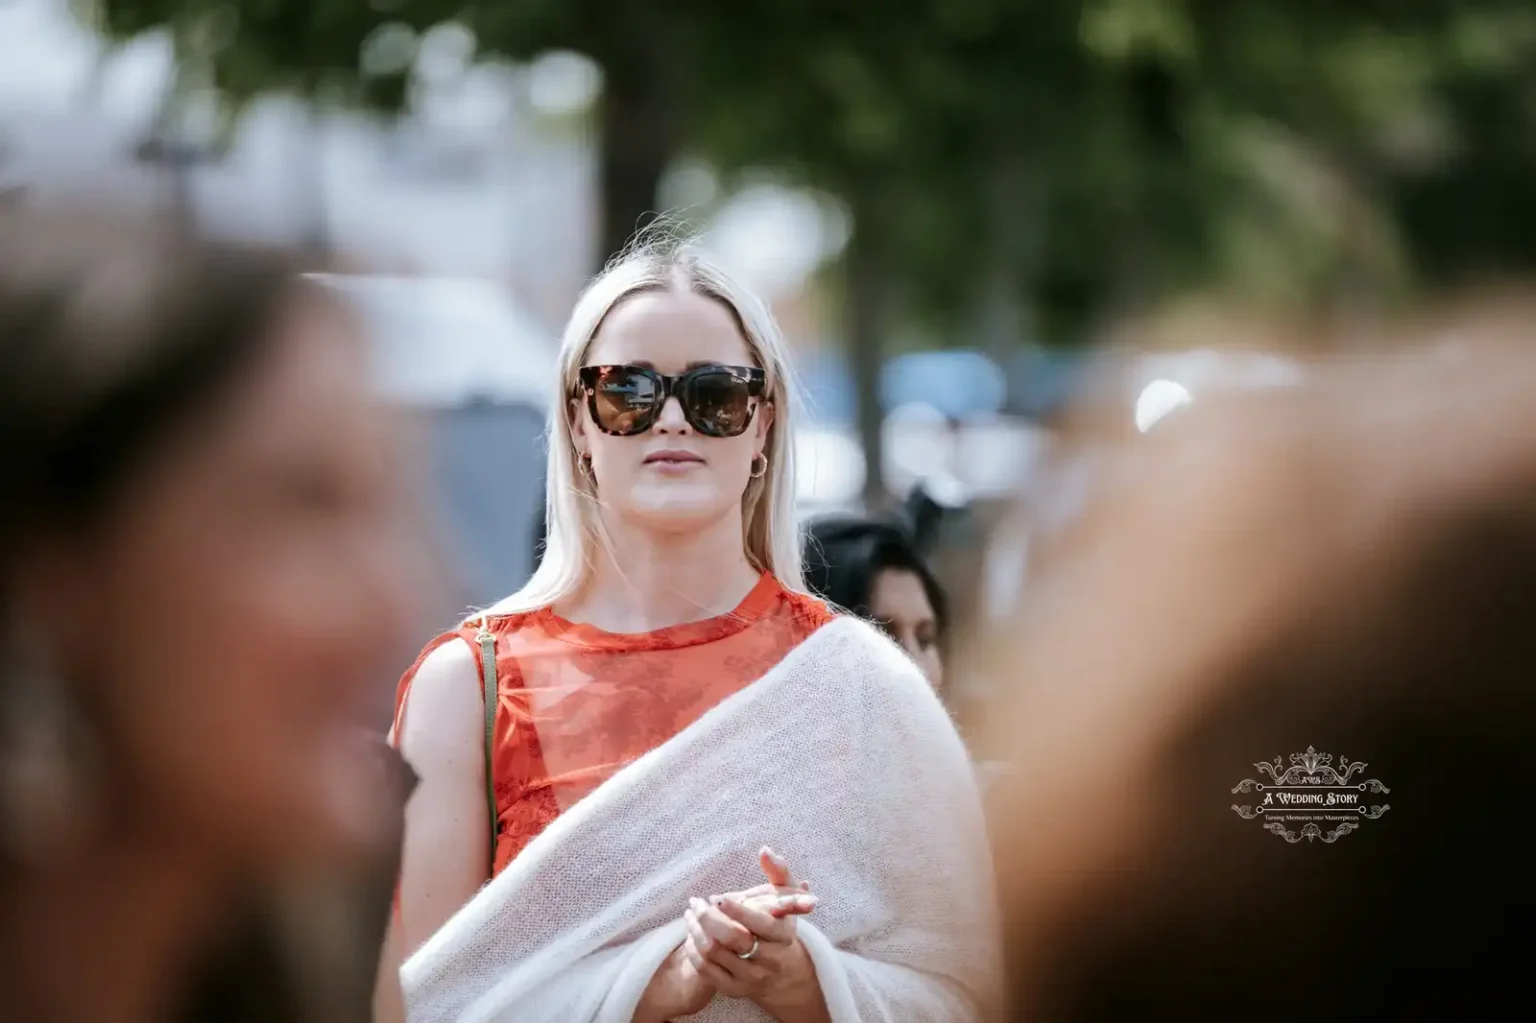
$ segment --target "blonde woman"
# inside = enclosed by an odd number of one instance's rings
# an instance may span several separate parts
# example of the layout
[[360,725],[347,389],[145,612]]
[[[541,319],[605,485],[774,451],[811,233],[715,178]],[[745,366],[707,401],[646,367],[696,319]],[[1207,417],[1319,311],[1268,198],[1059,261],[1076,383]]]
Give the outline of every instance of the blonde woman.
[[914,665],[871,627],[833,615],[803,591],[794,497],[793,397],[784,344],[767,308],[689,246],[640,248],[611,265],[580,297],[564,335],[550,436],[547,550],[525,589],[434,641],[400,684],[395,735],[423,781],[409,812],[399,911],[408,1004],[412,1020],[627,1021],[708,1020],[963,1021],[977,1016],[993,982],[992,884],[979,806],[965,755],[940,705]]

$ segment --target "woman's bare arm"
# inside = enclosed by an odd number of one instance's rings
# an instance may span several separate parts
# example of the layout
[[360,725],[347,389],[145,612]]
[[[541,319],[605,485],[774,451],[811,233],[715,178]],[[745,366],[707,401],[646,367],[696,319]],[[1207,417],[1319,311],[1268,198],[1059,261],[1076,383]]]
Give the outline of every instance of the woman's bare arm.
[[400,890],[399,949],[406,955],[415,950],[472,897],[489,878],[490,821],[485,791],[484,708],[481,682],[476,658],[466,644],[451,641],[428,655],[412,682],[398,740],[401,752],[421,779],[407,808]]

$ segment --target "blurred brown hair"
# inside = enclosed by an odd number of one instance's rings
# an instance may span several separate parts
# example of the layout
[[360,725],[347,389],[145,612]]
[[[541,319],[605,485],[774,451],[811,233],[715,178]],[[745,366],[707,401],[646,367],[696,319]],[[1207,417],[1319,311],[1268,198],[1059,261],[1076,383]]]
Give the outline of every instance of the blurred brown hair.
[[[1533,906],[1522,795],[1536,765],[1532,666],[1536,664],[1536,357],[1527,346],[1482,344],[1447,362],[1422,349],[1314,366],[1309,387],[1190,407],[1118,453],[1087,515],[1047,554],[1013,628],[994,642],[981,667],[1012,695],[982,745],[1021,765],[993,794],[997,853],[1008,927],[1015,1019],[1054,1023],[1154,1017],[1351,1020],[1461,1014],[1516,992],[1515,931]],[[1392,791],[1369,800],[1391,808],[1351,833],[1292,844],[1233,812],[1241,779],[1263,778],[1254,765],[1308,749],[1360,761]],[[1481,322],[1474,333],[1508,341],[1516,331]]]
[[7,499],[0,518],[0,572],[28,530],[74,528],[106,513],[117,491],[178,427],[219,402],[270,342],[274,320],[293,301],[300,286],[299,263],[289,252],[217,244],[164,223],[75,210],[42,212],[22,209],[0,213],[0,466],[5,467]]

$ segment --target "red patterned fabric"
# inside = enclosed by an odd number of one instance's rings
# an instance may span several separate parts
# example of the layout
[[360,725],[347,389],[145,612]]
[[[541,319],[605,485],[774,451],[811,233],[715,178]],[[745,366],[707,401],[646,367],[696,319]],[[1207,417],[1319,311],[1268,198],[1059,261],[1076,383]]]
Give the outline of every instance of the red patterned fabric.
[[[493,769],[498,815],[494,871],[499,872],[552,821],[627,764],[674,737],[719,702],[760,678],[832,616],[827,607],[815,598],[787,591],[772,576],[766,574],[734,611],[710,619],[638,634],[617,634],[562,619],[549,609],[489,619],[496,640],[498,701],[493,746]],[[457,636],[470,643],[479,658],[475,624],[435,638],[422,655]],[[396,729],[416,669],[414,665],[401,682],[396,699]]]

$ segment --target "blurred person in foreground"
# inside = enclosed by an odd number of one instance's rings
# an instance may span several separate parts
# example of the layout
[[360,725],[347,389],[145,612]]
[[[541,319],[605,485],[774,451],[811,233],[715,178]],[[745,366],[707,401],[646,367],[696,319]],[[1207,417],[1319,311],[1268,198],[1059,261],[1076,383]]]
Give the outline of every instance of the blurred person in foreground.
[[515,1018],[526,1023],[699,1020],[960,1023],[978,1018],[996,977],[990,869],[977,791],[952,723],[915,666],[868,623],[833,615],[804,589],[793,489],[794,411],[786,345],[766,306],[690,245],[651,241],[616,260],[581,296],[565,330],[550,424],[547,551],[527,587],[435,641],[401,682],[396,734],[423,783],[408,819],[401,897],[406,1001],[414,1021]]
[[[1536,433],[1531,415],[1536,363],[1529,335],[1447,365],[1420,353],[1320,370],[1305,388],[1186,408],[1106,464],[1106,490],[1048,552],[1021,609],[980,665],[1012,686],[1013,697],[993,714],[987,745],[1014,754],[1023,766],[992,794],[1015,1020],[1055,1023],[1157,1018],[1350,1021],[1485,1017],[1522,1001],[1520,935],[1535,909],[1524,792],[1536,770]],[[1373,817],[1319,825],[1251,816],[1267,794],[1242,785],[1295,767],[1323,782],[1337,769]]]
[[[410,775],[382,740],[362,730],[412,602],[390,423],[368,394],[362,337],[286,256],[201,241],[154,224],[61,211],[0,214],[0,648],[0,1018],[19,1021],[368,1020]],[[399,997],[384,985],[379,1019],[399,1018]]]
[[838,608],[878,625],[908,654],[940,696],[944,695],[944,643],[947,620],[945,595],[921,553],[916,539],[902,523],[852,517],[827,517],[812,522],[806,530],[805,559],[806,582],[811,591]]

